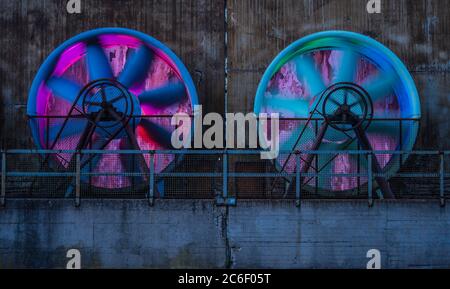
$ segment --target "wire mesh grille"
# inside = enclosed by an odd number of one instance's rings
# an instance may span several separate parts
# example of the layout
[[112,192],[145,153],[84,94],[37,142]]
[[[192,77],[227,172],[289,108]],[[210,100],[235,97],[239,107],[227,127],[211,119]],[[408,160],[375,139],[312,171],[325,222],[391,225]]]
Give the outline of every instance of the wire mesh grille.
[[[79,176],[79,193],[81,198],[148,198],[153,181],[153,196],[157,198],[214,198],[220,196],[235,197],[239,199],[276,199],[285,198],[290,199],[299,198],[298,193],[304,198],[368,198],[368,175],[370,170],[366,167],[358,173],[348,173],[344,171],[319,172],[315,167],[311,167],[306,173],[302,173],[300,191],[297,191],[297,171],[281,171],[273,160],[262,160],[258,151],[188,151],[182,152],[121,151],[99,152],[83,151],[80,155]],[[6,180],[5,190],[7,198],[67,198],[74,197],[77,177],[77,169],[74,165],[64,168],[56,168],[48,165],[52,158],[58,158],[62,152],[44,151],[12,151],[1,154],[6,156],[5,164]],[[430,152],[392,152],[395,157],[389,156],[399,165],[403,162],[398,172],[392,175],[379,174],[387,178],[397,198],[436,198],[449,196],[450,191],[450,153]],[[171,168],[158,172],[139,165],[139,160],[144,160],[145,164],[155,163],[158,154],[172,155],[176,161]],[[356,182],[356,187],[349,190],[328,190],[316,183],[325,181],[335,184],[347,182]],[[101,156],[110,165],[100,171],[82,165],[84,160]],[[133,170],[125,172],[118,169],[122,164],[124,157],[134,163]],[[300,165],[310,152],[299,154],[291,154],[294,163],[300,158]],[[363,152],[352,152],[344,155],[355,155],[367,162],[367,154]],[[107,188],[96,186],[97,182],[107,182],[113,185]],[[385,153],[373,152],[381,164]],[[317,156],[323,157],[327,154],[317,152]],[[376,180],[372,185],[377,188]],[[286,152],[283,157],[290,154]]]

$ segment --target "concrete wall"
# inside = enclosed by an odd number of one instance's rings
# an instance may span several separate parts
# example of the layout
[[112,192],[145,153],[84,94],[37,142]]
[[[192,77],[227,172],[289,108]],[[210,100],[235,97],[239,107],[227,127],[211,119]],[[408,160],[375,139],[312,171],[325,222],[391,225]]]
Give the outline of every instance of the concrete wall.
[[80,249],[82,256],[82,266],[86,268],[108,268],[112,267],[143,268],[159,267],[182,268],[249,268],[365,268],[368,260],[365,255],[369,249],[375,248],[381,250],[382,268],[450,268],[450,207],[440,208],[437,201],[405,201],[379,202],[369,209],[366,201],[304,201],[299,209],[291,201],[240,201],[236,207],[216,207],[211,200],[158,200],[153,208],[144,201],[96,200],[84,200],[78,209],[71,200],[9,200],[5,208],[0,209],[0,268],[18,268],[65,267],[67,250],[73,248]]

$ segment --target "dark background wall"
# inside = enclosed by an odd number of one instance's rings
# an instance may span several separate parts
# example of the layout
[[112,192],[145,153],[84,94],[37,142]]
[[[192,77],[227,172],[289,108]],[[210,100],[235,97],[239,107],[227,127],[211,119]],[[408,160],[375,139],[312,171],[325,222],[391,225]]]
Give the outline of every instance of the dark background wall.
[[1,146],[5,148],[33,148],[26,120],[26,104],[29,87],[40,65],[53,49],[67,39],[83,31],[99,27],[114,26],[133,28],[153,36],[169,46],[184,62],[197,84],[201,103],[206,111],[224,112],[226,102],[229,112],[241,111],[247,112],[252,110],[254,97],[258,83],[266,67],[277,54],[291,42],[301,37],[321,30],[344,29],[366,34],[388,46],[404,61],[414,77],[421,97],[423,117],[417,149],[433,148],[440,149],[448,148],[447,144],[450,134],[448,125],[450,69],[449,39],[450,35],[450,11],[446,0],[382,0],[382,14],[370,14],[366,12],[366,0],[244,0],[172,0],[166,1],[128,0],[118,1],[82,0],[82,13],[70,15],[65,10],[66,0],[0,0],[0,24],[2,31],[0,38],[0,132]]

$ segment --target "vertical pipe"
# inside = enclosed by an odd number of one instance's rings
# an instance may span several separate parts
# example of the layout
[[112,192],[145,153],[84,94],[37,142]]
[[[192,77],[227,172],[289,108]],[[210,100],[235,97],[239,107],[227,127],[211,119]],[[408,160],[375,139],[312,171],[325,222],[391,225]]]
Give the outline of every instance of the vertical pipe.
[[300,153],[298,152],[296,152],[296,206],[299,207],[301,203],[300,199],[301,195],[301,174],[300,176],[301,168]]
[[373,197],[372,193],[373,187],[372,165],[372,160],[373,156],[372,152],[369,152],[367,156],[368,162],[367,170],[368,182],[368,199],[369,207],[372,207],[373,205]]
[[3,206],[5,205],[6,195],[6,151],[3,151],[1,154],[1,188],[0,205]]
[[225,201],[227,200],[228,196],[228,157],[226,149],[223,154],[223,188],[222,195]]
[[80,194],[81,176],[81,155],[79,151],[77,151],[76,156],[76,173],[75,177],[76,181],[75,200],[75,204],[76,206],[80,206]]
[[149,168],[150,172],[149,183],[149,188],[148,201],[150,206],[153,206],[154,202],[154,152],[151,152],[150,155]]
[[445,186],[444,188],[445,182],[445,173],[444,158],[444,154],[442,151],[440,154],[440,203],[442,207],[445,206]]

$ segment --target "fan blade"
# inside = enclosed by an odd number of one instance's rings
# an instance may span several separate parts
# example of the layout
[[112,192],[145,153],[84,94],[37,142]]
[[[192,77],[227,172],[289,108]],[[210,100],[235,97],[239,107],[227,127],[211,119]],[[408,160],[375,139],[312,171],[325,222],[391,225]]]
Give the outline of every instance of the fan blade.
[[335,83],[344,82],[354,82],[359,58],[358,54],[351,50],[347,49],[342,52],[342,56],[341,58],[340,65],[335,75],[334,80]]
[[162,126],[148,119],[142,118],[140,124],[142,126],[151,137],[154,140],[159,144],[165,149],[171,149],[173,148],[171,142],[171,132]]
[[[302,124],[297,126],[293,132],[292,132],[290,137],[285,141],[280,140],[280,149],[283,151],[292,151],[296,149],[305,149],[302,145],[303,142],[301,140],[305,140],[305,141],[314,139],[314,133],[312,129],[309,126],[304,129],[305,125]],[[301,139],[295,148],[294,147],[294,146],[299,138],[302,138]],[[303,135],[300,137],[300,135],[303,131]]]
[[118,81],[128,88],[129,88],[135,84],[144,80],[151,65],[153,58],[153,54],[149,48],[145,45],[141,45],[139,49],[132,54],[126,64],[118,79]]
[[396,82],[397,78],[395,72],[392,71],[384,73],[380,73],[377,77],[367,80],[363,83],[361,85],[368,93],[373,102],[379,101],[379,100],[393,92],[394,92],[394,86]]
[[[105,156],[102,154],[94,154],[83,154],[81,160],[81,173],[82,173],[80,178],[83,183],[87,183],[90,177],[88,174],[94,170],[99,162]],[[103,149],[104,144],[108,141],[100,137],[93,141],[95,142],[91,146],[93,150],[98,150]],[[75,187],[75,177],[66,189],[65,197],[69,197],[73,194]]]
[[[79,134],[81,134],[86,126],[87,122],[87,120],[83,118],[73,118],[68,120],[64,127],[59,136],[59,139],[63,139],[69,137]],[[53,124],[53,125],[49,127],[49,140],[54,141],[58,135],[60,131],[63,124],[64,123],[60,123],[58,124]]]
[[[91,172],[96,169],[97,166],[100,161],[104,156],[104,154],[100,154],[96,153],[98,154],[87,154],[83,155],[81,162],[82,166],[82,172],[86,173]],[[103,149],[103,147],[106,141],[107,140],[101,137],[98,137],[97,139],[92,142],[91,149],[94,150],[99,150]],[[88,175],[81,179],[84,180],[88,179]]]
[[[320,145],[318,150],[321,151],[338,151],[349,150],[350,143],[350,139],[349,141],[345,141],[341,143],[329,142],[322,142]],[[326,154],[321,154],[324,155],[328,155]],[[333,156],[332,153],[331,156]]]
[[301,99],[291,99],[276,97],[274,98],[269,98],[265,99],[265,101],[266,105],[275,108],[295,113],[295,117],[308,117],[309,115],[309,103],[307,100]]
[[[360,173],[366,173],[367,171],[368,165],[368,161],[366,156],[361,154],[359,157],[359,169]],[[355,164],[358,164],[358,155],[352,155],[351,154],[350,159],[354,161]]]
[[[333,165],[336,160],[337,153],[331,153],[329,154],[322,154],[318,155],[318,166],[317,170],[319,175],[318,178],[319,187],[331,190],[332,189],[331,184],[333,176]],[[322,143],[319,148],[320,151],[332,151],[357,150],[357,144],[356,140],[351,140],[341,143]]]
[[[368,163],[367,158],[367,156],[363,154],[359,154],[359,159],[358,161],[358,154],[350,154],[349,157],[350,161],[357,166],[359,160],[359,163],[359,170],[361,174],[363,174],[367,172]],[[356,167],[354,173],[358,173]]]
[[[349,147],[354,141],[351,144],[349,140],[345,142],[340,143],[336,143],[330,142],[331,143],[322,142],[319,147],[318,151],[329,151],[333,152],[334,151],[342,151],[347,149],[350,150]],[[316,168],[320,171],[328,166],[332,166],[332,162],[329,161],[332,159],[338,154],[336,153],[328,153],[324,154],[318,154],[318,168]]]
[[[82,87],[76,83],[70,80],[63,78],[55,77],[51,77],[46,83],[47,87],[51,90],[53,94],[67,101],[72,104],[76,101],[77,98],[79,93],[82,89]],[[79,99],[78,104],[80,101]]]
[[[140,171],[139,162],[139,156],[134,154],[120,154],[119,158],[124,169],[126,173],[138,173],[142,171]],[[120,143],[120,149],[130,150],[134,149],[131,144],[128,138],[123,138]],[[134,177],[129,177],[137,181],[143,180],[143,176],[132,176]]]
[[[401,111],[399,110],[395,110],[387,108],[383,109],[384,110],[377,108],[373,110],[373,118],[375,122],[377,119],[388,119],[385,121],[389,120],[392,122],[396,122],[396,120],[401,118]],[[381,121],[381,120],[377,120],[379,121]],[[398,120],[397,123],[399,123]]]
[[[331,184],[333,164],[332,155],[325,155],[321,154],[323,155],[318,155],[317,167],[318,181],[318,186],[321,188],[327,189],[331,190]],[[316,164],[314,163],[313,167]]]
[[298,56],[295,61],[297,74],[297,79],[302,80],[306,83],[310,90],[311,97],[315,97],[324,90],[326,89],[325,85],[322,78],[321,74],[316,68],[315,64],[314,59],[308,56]]
[[155,107],[159,107],[168,106],[176,103],[181,101],[186,94],[185,86],[182,82],[178,81],[176,82],[167,84],[167,85],[146,91],[139,96],[139,100],[143,103],[147,103]]
[[103,49],[97,44],[89,44],[87,47],[87,64],[89,73],[89,77],[91,81],[99,79],[109,79],[113,78],[113,75],[111,67],[107,57]]
[[367,133],[373,133],[391,136],[391,137],[395,137],[400,135],[400,127],[399,122],[393,121],[377,121],[375,118],[371,123],[369,127],[367,129]]
[[[119,158],[122,165],[126,173],[131,173],[135,174],[136,173],[140,173],[139,165],[138,164],[139,160],[135,156],[134,154],[120,154]],[[140,174],[140,176],[128,176],[129,179],[134,179],[135,183],[143,180],[143,178]]]

